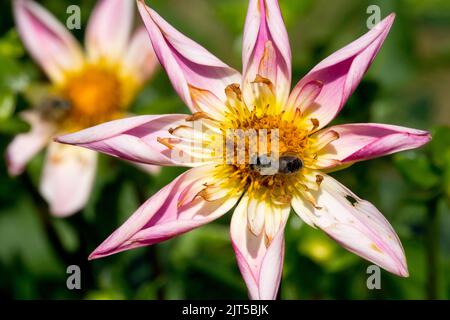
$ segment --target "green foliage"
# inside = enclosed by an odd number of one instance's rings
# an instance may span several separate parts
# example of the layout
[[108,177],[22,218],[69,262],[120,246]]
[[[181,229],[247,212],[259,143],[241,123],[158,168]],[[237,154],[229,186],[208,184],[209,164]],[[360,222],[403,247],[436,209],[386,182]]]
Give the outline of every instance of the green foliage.
[[[333,175],[357,194],[375,204],[392,223],[402,240],[409,264],[410,278],[402,279],[383,271],[380,291],[366,289],[368,263],[348,252],[321,232],[306,225],[292,212],[286,231],[286,252],[281,291],[283,299],[395,299],[450,298],[450,279],[446,273],[450,265],[450,98],[448,88],[450,81],[450,30],[448,1],[370,1],[280,0],[290,37],[293,56],[293,84],[328,54],[365,32],[366,7],[372,4],[380,5],[383,16],[394,10],[397,14],[396,22],[373,66],[335,122],[381,122],[432,130],[433,141],[424,148],[354,165]],[[87,256],[149,197],[185,170],[181,168],[165,168],[156,176],[151,176],[128,164],[106,156],[101,156],[94,188],[87,207],[77,215],[66,219],[49,218],[47,207],[36,197],[45,155],[45,150],[29,163],[24,176],[13,178],[8,175],[4,161],[0,161],[0,274],[0,298],[35,299],[130,299],[247,298],[246,289],[239,272],[229,238],[230,214],[204,227],[157,245],[133,250],[95,261],[87,261]],[[19,116],[20,112],[31,107],[47,81],[24,49],[13,23],[10,0],[1,3],[0,40],[0,149],[2,155],[14,135],[28,131],[29,127]],[[152,5],[171,23],[228,63],[239,69],[242,33],[247,2],[242,0],[152,0]],[[161,69],[138,95],[131,110],[136,114],[184,113],[188,110],[174,92],[166,75]],[[71,264],[81,265],[83,281],[82,291],[66,290],[66,267]],[[65,0],[42,2],[63,22],[66,17],[65,8],[73,2]],[[79,0],[84,28],[95,0]],[[84,29],[74,33],[81,42]]]
[[440,177],[438,173],[434,172],[430,162],[428,158],[423,154],[419,152],[412,151],[410,152],[406,152],[395,157],[397,167],[404,176],[414,184],[421,188],[425,189],[429,189],[437,186],[440,181]]
[[444,126],[438,126],[433,131],[433,139],[426,149],[406,152],[401,154],[396,155],[395,160],[396,165],[400,172],[412,183],[424,190],[438,189],[450,196],[450,127]]
[[17,93],[26,87],[33,75],[29,67],[21,63],[19,59],[23,56],[24,51],[17,34],[13,29],[0,37],[0,97],[0,133],[8,134],[12,135],[29,130],[29,126],[14,115],[17,103]]

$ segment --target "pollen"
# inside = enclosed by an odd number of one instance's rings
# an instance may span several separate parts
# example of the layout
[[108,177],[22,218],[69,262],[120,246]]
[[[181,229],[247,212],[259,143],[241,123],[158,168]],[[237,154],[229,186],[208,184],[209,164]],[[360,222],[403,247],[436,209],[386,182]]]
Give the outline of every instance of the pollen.
[[[158,141],[177,155],[190,156],[193,162],[203,162],[215,164],[215,169],[210,179],[218,182],[206,185],[198,195],[208,200],[213,199],[220,189],[232,193],[244,190],[250,197],[276,205],[290,204],[293,196],[299,193],[316,209],[321,209],[313,194],[321,187],[324,177],[314,170],[321,167],[317,163],[318,153],[331,142],[339,138],[339,133],[327,130],[324,134],[316,134],[320,124],[318,120],[306,117],[299,109],[292,110],[280,105],[275,99],[273,83],[259,75],[252,84],[251,92],[253,97],[244,96],[238,84],[232,84],[225,88],[226,97],[225,110],[219,119],[215,119],[213,115],[201,109],[185,119],[187,123],[168,130],[171,137],[159,137]],[[283,110],[289,109],[289,113]]]
[[70,127],[86,127],[90,126],[119,117],[122,110],[123,102],[123,89],[119,78],[116,72],[110,68],[102,66],[87,66],[80,71],[68,75],[64,84],[60,89],[61,93],[67,100],[71,106],[69,115],[65,122]]
[[[238,85],[230,85],[226,91],[228,99],[226,121],[221,123],[222,134],[229,137],[224,140],[224,160],[229,168],[221,170],[234,179],[240,180],[242,186],[246,188],[250,196],[257,197],[262,200],[269,199],[276,203],[290,203],[294,188],[302,174],[300,169],[292,174],[285,174],[279,168],[270,174],[261,174],[261,170],[255,170],[255,157],[260,157],[264,155],[272,159],[278,159],[283,155],[298,158],[299,163],[303,163],[303,159],[308,157],[307,152],[309,144],[309,130],[302,126],[302,118],[299,113],[285,114],[271,97],[272,84],[259,78],[256,85],[261,89],[259,94],[266,94],[265,98],[256,99],[254,105],[249,107],[244,103],[240,89]],[[232,159],[229,154],[230,134],[233,134],[232,141]],[[244,157],[239,157],[239,152],[244,153]]]

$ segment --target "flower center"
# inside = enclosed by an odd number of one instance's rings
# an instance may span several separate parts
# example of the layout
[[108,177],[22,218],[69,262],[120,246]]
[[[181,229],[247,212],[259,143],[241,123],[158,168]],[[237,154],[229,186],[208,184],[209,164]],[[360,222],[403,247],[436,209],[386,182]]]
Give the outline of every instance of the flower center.
[[[318,120],[304,116],[299,108],[285,112],[275,99],[270,81],[257,78],[254,91],[256,97],[246,104],[238,84],[232,84],[225,89],[226,95],[225,111],[216,118],[211,117],[212,111],[208,113],[198,107],[199,111],[186,118],[186,122],[175,128],[169,128],[169,137],[159,137],[158,141],[171,150],[177,161],[195,164],[202,162],[215,165],[210,182],[200,194],[206,199],[213,199],[215,194],[222,190],[233,193],[237,190],[246,190],[249,196],[263,201],[267,198],[271,203],[283,205],[289,203],[295,193],[301,192],[313,205],[317,205],[309,191],[318,189],[324,177],[314,170],[325,167],[330,163],[336,165],[336,159],[325,159],[328,163],[318,157],[319,151],[340,136],[332,130],[319,134],[315,131],[319,126]],[[194,95],[202,94],[194,91]]]
[[68,75],[66,82],[60,90],[62,96],[69,102],[70,106],[69,114],[65,122],[65,127],[74,128],[82,128],[90,126],[117,118],[120,114],[123,99],[121,82],[116,73],[111,69],[99,66],[88,66],[79,72]]
[[309,131],[302,126],[300,114],[289,115],[282,111],[270,97],[256,100],[253,108],[248,108],[242,100],[239,88],[233,87],[234,95],[228,92],[228,100],[235,98],[232,104],[229,100],[226,120],[221,125],[221,130],[226,137],[224,157],[227,169],[223,171],[232,178],[240,180],[241,185],[245,186],[251,196],[262,198],[270,197],[281,203],[290,203],[293,188],[301,176],[303,167],[308,161]]

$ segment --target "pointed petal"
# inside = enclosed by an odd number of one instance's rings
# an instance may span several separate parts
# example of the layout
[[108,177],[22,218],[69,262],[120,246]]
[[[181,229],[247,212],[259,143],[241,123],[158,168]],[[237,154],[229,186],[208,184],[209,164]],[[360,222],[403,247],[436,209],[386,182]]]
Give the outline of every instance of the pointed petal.
[[31,127],[31,131],[16,136],[7,149],[6,154],[6,159],[9,173],[14,176],[22,173],[27,163],[43,148],[50,142],[51,136],[55,133],[55,129],[53,125],[42,119],[42,118],[38,113],[29,111],[21,114],[22,118],[29,123]]
[[133,35],[124,59],[124,64],[125,72],[138,79],[140,83],[145,82],[155,71],[158,67],[159,63],[152,47],[149,37],[145,28],[141,27]]
[[230,210],[236,203],[240,196],[240,192],[230,192],[224,197],[210,201],[206,201],[197,194],[204,188],[205,183],[211,183],[211,173],[214,168],[206,166],[192,169],[179,176],[171,183],[162,189],[145,203],[118,229],[109,237],[91,254],[90,259],[101,258],[122,251],[161,242],[215,220]]
[[165,21],[153,10],[145,5],[142,1],[138,1],[138,7],[148,32],[156,54],[161,64],[165,69],[176,91],[181,98],[192,111],[197,111],[194,107],[194,102],[190,92],[189,86],[209,91],[222,101],[226,100],[225,89],[229,84],[241,82],[241,76],[237,71],[231,68],[210,53],[205,49],[179,32]]
[[[368,32],[360,38],[326,58],[310,71],[296,86],[291,94],[287,105],[289,110],[294,110],[299,107],[306,118],[316,118],[319,122],[319,127],[316,129],[322,128],[328,124],[338,113],[342,108],[359,83],[380,49],[394,21],[395,15],[391,14]],[[304,87],[312,83],[316,83],[320,92],[315,99],[314,102],[307,105],[302,104]]]
[[168,147],[160,143],[160,139],[172,138],[168,130],[187,123],[185,120],[188,116],[179,114],[171,115],[158,115],[140,116],[116,120],[89,128],[75,133],[56,138],[57,142],[79,146],[120,158],[125,160],[156,165],[189,165],[186,163],[182,163],[173,157]]
[[260,235],[263,230],[265,222],[265,217],[264,202],[260,201],[256,199],[249,199],[247,207],[247,209],[248,227],[253,234],[256,235]]
[[334,132],[338,134],[339,138],[329,143],[322,149],[317,151],[318,160],[329,159],[333,159],[338,160],[342,164],[371,159],[406,150],[417,148],[429,142],[431,139],[430,132],[391,125],[369,123],[367,124],[353,124],[339,125],[328,128],[315,135],[325,135],[329,132]]
[[291,51],[288,36],[277,0],[250,0],[248,9],[243,38],[243,52],[242,54],[244,75],[243,86],[244,94],[249,105],[253,105],[249,100],[253,100],[252,95],[253,82],[258,75],[270,80],[275,85],[276,100],[280,105],[284,105],[289,95],[291,80]]
[[272,240],[268,241],[264,233],[257,235],[253,233],[248,223],[249,205],[251,201],[247,194],[244,195],[236,208],[231,221],[231,234],[232,244],[235,251],[239,268],[249,291],[249,295],[251,299],[275,299],[276,297],[281,277],[284,255],[284,229],[290,210],[290,206],[286,206],[271,212],[280,216],[280,223],[278,227],[275,231]]
[[90,196],[95,176],[97,161],[97,154],[92,151],[65,145],[55,143],[51,143],[48,150],[41,180],[40,190],[43,196],[49,204],[51,213],[56,216],[61,217],[67,217],[77,212],[83,208],[87,202]]
[[77,41],[57,19],[51,15],[48,11],[38,4],[30,0],[13,0],[14,14],[19,33],[24,44],[31,55],[43,69],[51,80],[55,82],[59,82],[63,80],[65,71],[71,70],[75,70],[81,67],[83,63],[83,53]]
[[189,86],[192,102],[193,100],[193,106],[192,110],[196,112],[203,112],[209,115],[213,119],[220,120],[225,119],[225,115],[224,111],[227,110],[226,104],[210,91],[197,88],[193,86]]
[[86,48],[88,53],[89,59],[94,61],[103,58],[112,61],[118,61],[123,55],[128,44],[132,27],[134,10],[134,4],[132,0],[99,0],[90,17],[86,31]]
[[399,239],[392,227],[380,212],[370,203],[359,198],[344,186],[332,178],[321,173],[324,178],[318,191],[311,191],[317,202],[316,208],[299,194],[295,195],[296,199],[292,204],[295,211],[302,217],[307,217],[305,222],[321,229],[348,250],[362,257],[399,276],[408,277],[406,260],[403,248]]

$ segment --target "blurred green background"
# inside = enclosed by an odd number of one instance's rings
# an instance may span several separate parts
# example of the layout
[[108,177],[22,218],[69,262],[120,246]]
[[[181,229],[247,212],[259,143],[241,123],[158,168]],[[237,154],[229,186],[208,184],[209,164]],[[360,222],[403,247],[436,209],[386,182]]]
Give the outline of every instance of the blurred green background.
[[[400,236],[407,255],[410,277],[404,280],[382,270],[381,290],[369,290],[366,285],[368,263],[341,248],[320,232],[305,225],[293,214],[288,224],[286,236],[286,255],[281,290],[281,299],[448,299],[450,295],[450,58],[450,0],[353,1],[349,0],[280,0],[293,51],[293,75],[294,83],[324,57],[366,32],[367,7],[374,4],[379,5],[383,17],[392,12],[398,13],[395,24],[374,64],[335,122],[380,122],[431,130],[434,140],[424,148],[358,164],[333,175],[360,196],[372,202],[384,213]],[[246,290],[238,270],[229,238],[229,215],[207,226],[156,246],[137,249],[92,262],[87,261],[88,254],[125,220],[141,203],[180,173],[182,169],[166,168],[156,177],[143,175],[139,170],[114,159],[102,155],[94,191],[87,208],[80,213],[65,220],[49,217],[46,205],[36,192],[44,153],[30,163],[25,174],[14,179],[8,176],[4,161],[0,161],[0,299],[130,299],[247,298]],[[152,6],[174,26],[203,45],[227,63],[240,69],[241,40],[247,0],[151,0]],[[15,134],[28,130],[28,126],[18,119],[17,113],[29,106],[22,93],[31,84],[45,81],[45,77],[29,58],[18,37],[11,14],[11,0],[0,1],[0,152],[4,155],[5,148]],[[187,110],[174,92],[164,72],[160,70],[136,99],[132,110],[137,114],[183,112]],[[95,1],[46,0],[41,2],[63,22],[67,18],[66,7],[72,4],[81,5],[83,28]],[[80,265],[82,272],[82,289],[71,291],[66,288],[66,267],[72,264]],[[78,30],[74,33],[82,41],[84,30]]]

